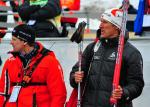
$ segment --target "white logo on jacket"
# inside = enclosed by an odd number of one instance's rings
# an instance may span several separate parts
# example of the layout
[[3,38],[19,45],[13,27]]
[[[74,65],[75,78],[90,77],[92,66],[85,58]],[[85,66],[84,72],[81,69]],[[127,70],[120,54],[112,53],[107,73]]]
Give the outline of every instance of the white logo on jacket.
[[117,59],[116,58],[116,53],[114,52],[112,52],[108,58],[108,59],[113,60]]

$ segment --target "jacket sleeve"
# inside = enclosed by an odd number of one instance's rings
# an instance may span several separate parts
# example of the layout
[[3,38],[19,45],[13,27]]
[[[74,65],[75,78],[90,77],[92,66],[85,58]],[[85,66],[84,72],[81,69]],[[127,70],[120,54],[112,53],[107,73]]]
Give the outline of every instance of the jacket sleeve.
[[39,5],[34,5],[30,6],[28,2],[26,2],[22,5],[20,6],[18,10],[19,14],[20,15],[22,19],[26,21],[30,19],[35,20],[42,20],[51,19],[55,17],[61,13],[60,1],[58,0],[48,0],[47,4],[42,7]]
[[63,73],[62,69],[58,61],[56,60],[58,59],[53,58],[49,59],[51,60],[49,69],[49,73],[47,78],[47,82],[50,95],[50,106],[48,107],[64,107],[64,106],[66,99],[66,89],[64,80]]
[[[92,43],[88,45],[85,49],[82,56],[81,68],[83,72],[84,70],[84,76],[85,74],[84,79],[85,80],[86,79],[90,64],[93,54],[93,50],[92,52],[95,43]],[[78,63],[78,61],[73,67],[71,72],[70,73],[70,84],[73,88],[77,88],[77,84],[75,83],[74,74],[77,70],[78,71],[79,68]]]
[[144,86],[143,73],[143,62],[142,57],[139,51],[135,51],[134,53],[130,54],[128,58],[127,59],[127,72],[126,70],[127,74],[126,82],[125,85],[126,83],[125,87],[123,87],[124,94],[123,95],[123,99],[124,97],[126,101],[130,101],[139,96],[140,96],[140,95],[142,92]]
[[0,107],[3,107],[4,101],[5,103],[6,98],[5,93],[6,95],[6,83],[5,85],[6,81],[5,82],[6,78],[6,70],[7,66],[6,68],[7,60],[6,63],[4,65],[1,76],[0,81]]

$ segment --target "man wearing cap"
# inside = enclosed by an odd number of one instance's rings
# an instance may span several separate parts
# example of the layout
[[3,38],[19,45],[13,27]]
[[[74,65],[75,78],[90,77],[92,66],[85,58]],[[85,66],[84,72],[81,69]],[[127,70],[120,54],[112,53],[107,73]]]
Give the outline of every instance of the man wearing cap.
[[81,100],[81,107],[113,107],[110,103],[110,98],[111,96],[118,101],[117,103],[117,107],[133,107],[132,102],[132,100],[140,96],[144,86],[143,73],[143,62],[142,57],[139,51],[132,44],[128,42],[128,33],[126,33],[125,39],[125,43],[124,47],[122,64],[121,71],[120,80],[118,88],[116,89],[112,92],[112,86],[114,71],[118,45],[118,41],[121,30],[121,26],[123,14],[122,10],[118,9],[112,9],[105,11],[102,15],[100,19],[101,23],[100,22],[101,35],[99,35],[99,39],[96,43],[94,42],[88,45],[84,51],[83,53],[82,62],[82,72],[78,72],[78,63],[74,65],[70,74],[70,83],[73,88],[77,88],[79,82],[81,82],[82,89]]
[[11,42],[10,42],[13,48],[13,51],[9,52],[9,53],[13,55],[5,62],[0,80],[0,107],[64,107],[64,105],[66,98],[66,91],[65,84],[63,78],[63,72],[61,66],[55,56],[53,52],[43,47],[39,42],[35,42],[35,38],[36,34],[34,30],[29,26],[28,26],[24,24],[16,26],[12,32],[12,38]]

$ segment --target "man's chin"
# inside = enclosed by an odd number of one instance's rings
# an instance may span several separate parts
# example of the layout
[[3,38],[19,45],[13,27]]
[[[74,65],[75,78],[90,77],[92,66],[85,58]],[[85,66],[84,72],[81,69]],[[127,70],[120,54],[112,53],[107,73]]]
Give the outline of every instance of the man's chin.
[[12,51],[14,52],[18,52],[18,50],[13,49]]
[[107,37],[103,34],[100,36],[103,38]]

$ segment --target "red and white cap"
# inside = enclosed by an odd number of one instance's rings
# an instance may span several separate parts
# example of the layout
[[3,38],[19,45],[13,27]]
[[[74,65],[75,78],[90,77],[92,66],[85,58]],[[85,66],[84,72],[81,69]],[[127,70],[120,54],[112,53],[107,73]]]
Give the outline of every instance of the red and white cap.
[[101,19],[107,20],[108,21],[119,28],[120,29],[122,25],[120,24],[122,24],[123,12],[122,10],[117,8],[112,8],[114,9],[107,10],[102,14]]

